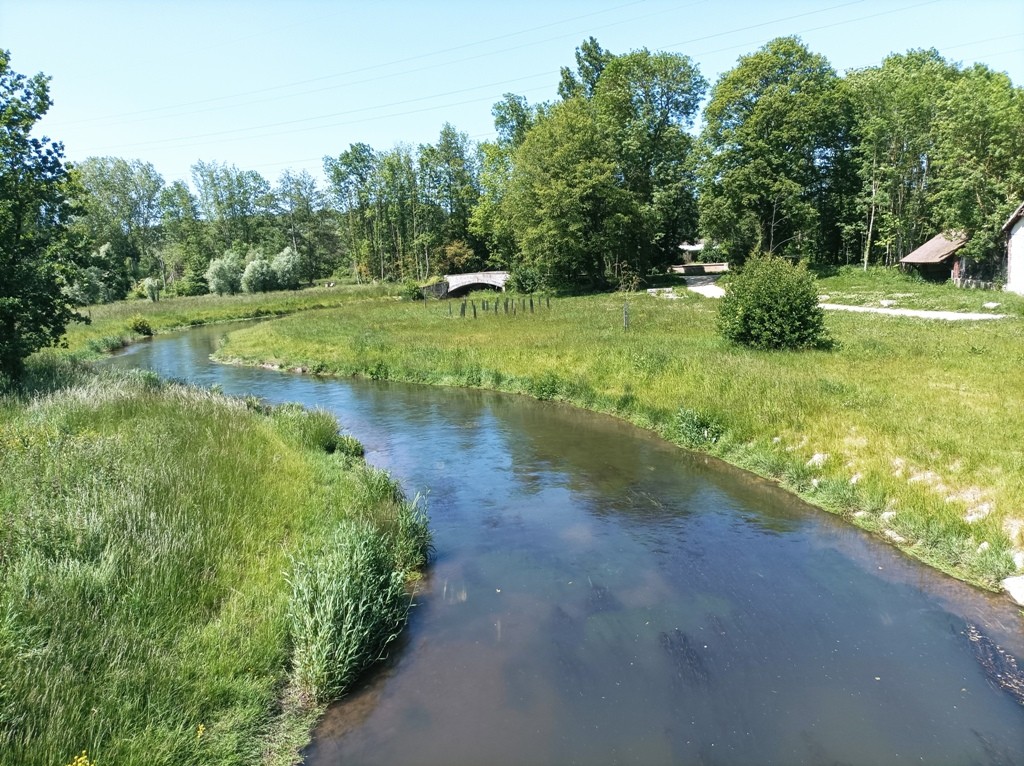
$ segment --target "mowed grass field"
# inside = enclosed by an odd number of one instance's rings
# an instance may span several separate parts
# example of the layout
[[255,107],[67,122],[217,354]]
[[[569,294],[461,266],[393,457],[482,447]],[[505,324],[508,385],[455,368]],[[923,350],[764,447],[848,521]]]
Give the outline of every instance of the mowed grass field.
[[[827,326],[837,345],[832,351],[760,352],[728,345],[716,332],[716,302],[691,295],[673,301],[636,293],[535,301],[534,311],[520,301],[515,314],[504,312],[504,296],[477,293],[461,318],[459,303],[382,301],[354,303],[236,330],[216,355],[221,361],[250,364],[266,363],[323,374],[364,376],[430,384],[484,387],[568,402],[620,416],[687,447],[702,450],[776,480],[808,500],[876,533],[922,560],[967,581],[990,588],[1015,571],[1014,554],[1024,547],[1024,325],[1020,316],[990,322],[944,322],[876,315],[827,314]],[[897,292],[911,292],[918,283],[898,277]],[[978,293],[970,299],[1001,300],[1003,293]],[[847,291],[854,289],[855,279],[844,273]],[[930,301],[930,286],[923,286],[921,302]],[[624,330],[624,307],[628,303],[629,329]]]

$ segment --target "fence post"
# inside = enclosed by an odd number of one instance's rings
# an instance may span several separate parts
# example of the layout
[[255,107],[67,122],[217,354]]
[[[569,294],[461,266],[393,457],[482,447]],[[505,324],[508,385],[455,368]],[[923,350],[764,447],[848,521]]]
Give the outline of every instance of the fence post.
[[624,331],[628,331],[629,327],[629,306],[627,301],[624,305],[623,315]]

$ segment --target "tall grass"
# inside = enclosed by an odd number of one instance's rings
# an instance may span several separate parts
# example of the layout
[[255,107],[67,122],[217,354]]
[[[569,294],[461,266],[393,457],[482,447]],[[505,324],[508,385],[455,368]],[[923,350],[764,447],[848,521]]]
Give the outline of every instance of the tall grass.
[[[560,299],[531,313],[482,312],[483,296],[477,296],[478,319],[441,303],[411,304],[379,302],[316,312],[237,330],[217,354],[224,362],[267,363],[339,375],[361,375],[430,384],[485,387],[563,401],[621,416],[687,447],[700,449],[777,480],[819,506],[841,514],[928,563],[968,581],[991,588],[1014,570],[1013,552],[1024,548],[1024,483],[1024,380],[1024,321],[1018,318],[985,323],[949,323],[875,315],[828,314],[827,326],[838,347],[833,351],[764,352],[730,346],[715,331],[716,303],[694,296],[668,301],[645,296],[607,295]],[[629,330],[623,328],[624,302],[629,301]]]
[[[147,373],[92,375],[71,364],[73,386],[51,385],[68,371],[35,372],[48,394],[0,400],[0,764],[67,764],[84,751],[95,764],[243,764],[291,761],[325,699],[344,691],[355,670],[305,696],[288,694],[305,688],[304,629],[294,618],[301,608],[328,615],[343,628],[326,637],[330,656],[357,656],[356,669],[378,656],[404,620],[410,599],[404,585],[423,560],[429,540],[423,518],[391,482],[353,456],[357,451],[328,413],[265,406],[162,381]],[[296,561],[305,575],[331,581],[321,591],[296,594]],[[365,569],[339,559],[371,545],[374,565]],[[349,630],[345,610],[359,613],[359,629]],[[381,577],[389,600],[380,603]]]

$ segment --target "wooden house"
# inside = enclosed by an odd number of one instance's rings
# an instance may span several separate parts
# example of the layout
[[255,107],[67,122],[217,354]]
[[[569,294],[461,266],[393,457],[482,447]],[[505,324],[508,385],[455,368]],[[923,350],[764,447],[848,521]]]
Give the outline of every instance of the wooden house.
[[918,269],[924,278],[933,281],[945,281],[951,278],[955,280],[965,276],[963,260],[957,256],[958,251],[967,243],[967,237],[952,233],[948,237],[940,233],[904,257],[900,262],[904,266]]
[[1003,226],[1002,231],[1007,237],[1006,283],[1005,290],[1024,295],[1024,204],[1021,204]]

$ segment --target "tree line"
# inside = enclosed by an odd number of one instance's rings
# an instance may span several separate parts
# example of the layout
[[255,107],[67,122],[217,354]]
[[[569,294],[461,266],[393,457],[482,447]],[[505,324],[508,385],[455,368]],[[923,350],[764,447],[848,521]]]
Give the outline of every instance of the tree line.
[[[795,37],[782,37],[745,56],[711,86],[688,55],[642,50],[614,55],[591,37],[576,49],[574,65],[562,68],[556,100],[535,104],[510,93],[492,107],[497,139],[477,144],[447,123],[435,143],[379,150],[360,142],[324,160],[325,185],[306,172],[285,171],[274,184],[255,171],[207,160],[194,163],[189,181],[166,182],[148,161],[95,156],[73,166],[64,163],[61,144],[34,141],[27,130],[49,107],[46,77],[26,78],[11,71],[6,51],[2,60],[3,198],[0,208],[4,258],[19,248],[53,252],[57,240],[74,253],[59,270],[62,295],[78,305],[121,298],[135,290],[181,294],[294,286],[330,276],[354,280],[425,280],[446,273],[491,268],[509,269],[519,289],[581,290],[633,288],[680,258],[679,244],[704,240],[704,258],[739,263],[759,251],[816,264],[892,264],[939,231],[962,231],[971,237],[964,251],[978,275],[999,278],[1002,223],[1024,197],[1024,90],[985,65],[962,66],[929,49],[890,55],[879,65],[841,74]],[[20,276],[5,270],[1,301],[8,301]]]

